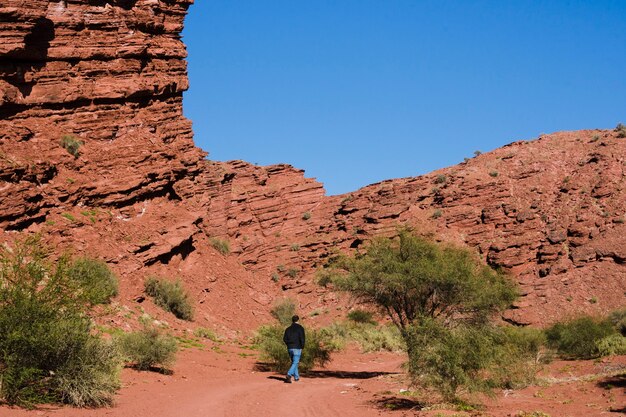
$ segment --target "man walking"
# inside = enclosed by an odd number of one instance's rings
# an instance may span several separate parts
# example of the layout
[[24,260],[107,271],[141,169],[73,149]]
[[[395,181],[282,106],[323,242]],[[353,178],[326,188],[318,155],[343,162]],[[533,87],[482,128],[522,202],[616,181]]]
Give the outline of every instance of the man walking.
[[285,330],[283,340],[287,347],[290,358],[292,362],[291,366],[286,376],[285,383],[291,383],[291,378],[293,377],[295,381],[299,381],[298,366],[305,342],[305,332],[303,327],[297,323],[300,319],[296,314],[292,318],[292,324]]

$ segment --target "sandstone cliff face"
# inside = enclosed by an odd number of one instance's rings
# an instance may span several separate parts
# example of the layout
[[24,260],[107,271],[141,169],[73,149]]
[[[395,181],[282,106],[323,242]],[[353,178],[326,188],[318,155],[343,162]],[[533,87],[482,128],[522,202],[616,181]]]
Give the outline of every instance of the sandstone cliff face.
[[[182,115],[182,93],[188,86],[185,61],[186,51],[179,34],[190,1],[130,0],[102,1],[83,1],[3,0],[0,9],[0,176],[5,183],[0,192],[0,225],[6,229],[20,229],[32,222],[43,220],[51,208],[77,204],[120,205],[146,195],[171,193],[172,184],[178,179],[195,175],[202,152],[193,147],[191,125]],[[63,135],[81,142],[80,157],[75,159],[59,146]],[[70,173],[72,181],[59,181],[65,173]],[[81,183],[82,177],[90,177],[89,185]],[[91,173],[99,179],[92,182]]]
[[[184,47],[179,36],[190,1],[182,0],[3,0],[0,6],[0,214],[1,240],[12,240],[17,233],[41,232],[58,251],[69,249],[106,259],[123,277],[118,318],[136,311],[141,298],[143,281],[148,274],[183,278],[197,303],[199,324],[248,329],[269,318],[267,312],[277,297],[296,297],[305,311],[335,311],[337,296],[314,285],[314,272],[333,251],[362,248],[373,235],[394,235],[399,225],[409,225],[419,233],[474,248],[486,262],[509,270],[520,283],[524,296],[504,317],[517,323],[546,323],[577,311],[604,312],[623,305],[626,290],[625,211],[626,140],[611,131],[584,131],[553,134],[528,142],[517,142],[430,175],[385,181],[342,196],[326,197],[322,185],[289,165],[261,167],[238,161],[223,163],[204,160],[205,153],[193,146],[191,124],[182,115],[182,92],[188,87]],[[63,137],[82,142],[76,158],[59,144]],[[217,238],[230,243],[231,253],[223,256],[213,246]]]

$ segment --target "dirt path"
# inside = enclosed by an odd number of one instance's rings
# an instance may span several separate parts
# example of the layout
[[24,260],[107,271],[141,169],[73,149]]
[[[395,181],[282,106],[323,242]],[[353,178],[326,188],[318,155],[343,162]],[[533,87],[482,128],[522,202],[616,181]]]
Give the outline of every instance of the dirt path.
[[[235,346],[218,349],[186,350],[181,351],[172,375],[124,370],[122,377],[124,386],[118,394],[115,407],[106,409],[84,410],[61,407],[46,407],[30,411],[0,406],[0,417],[97,417],[102,416],[125,417],[137,416],[158,417],[182,416],[187,417],[288,417],[361,417],[458,416],[508,417],[529,415],[559,417],[606,417],[626,415],[626,356],[603,361],[555,362],[545,369],[544,375],[555,382],[533,386],[521,390],[496,393],[496,398],[484,399],[485,408],[467,412],[436,404],[430,411],[413,409],[418,404],[399,392],[406,387],[406,378],[401,367],[405,356],[388,353],[362,354],[352,351],[337,354],[326,370],[318,371],[296,383],[285,384],[280,375],[253,370],[256,359],[249,351]],[[617,370],[617,376],[609,377],[602,376],[604,372]]]
[[286,384],[279,375],[268,372],[254,372],[255,357],[241,357],[238,352],[227,352],[220,354],[205,351],[189,350],[181,352],[173,375],[163,375],[155,373],[124,370],[122,377],[124,385],[113,408],[92,410],[81,410],[64,407],[46,407],[31,411],[0,407],[0,416],[5,417],[86,417],[109,416],[129,417],[133,416],[164,417],[168,416],[203,417],[245,417],[254,416],[291,417],[295,415],[305,417],[361,417],[380,416],[381,410],[373,406],[360,387],[365,380],[379,380],[399,375],[402,358],[388,353],[381,360],[381,354],[352,358],[348,355],[341,355],[329,370],[314,373],[310,378],[302,377],[298,383]]

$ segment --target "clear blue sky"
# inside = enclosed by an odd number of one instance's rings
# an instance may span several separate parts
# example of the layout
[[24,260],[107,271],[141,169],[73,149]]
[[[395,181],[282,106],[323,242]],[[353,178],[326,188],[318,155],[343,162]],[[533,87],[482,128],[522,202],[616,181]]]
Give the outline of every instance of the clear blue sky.
[[328,194],[345,193],[384,179],[419,175],[460,162],[477,150],[488,151],[519,139],[530,139],[554,131],[613,127],[619,122],[626,122],[626,0],[597,0],[493,1],[467,0],[197,0],[190,10],[183,35],[189,51],[190,90],[184,96],[184,114],[193,121],[196,144],[210,153],[210,160],[241,159],[262,165],[287,163],[306,170],[306,175],[323,182]]

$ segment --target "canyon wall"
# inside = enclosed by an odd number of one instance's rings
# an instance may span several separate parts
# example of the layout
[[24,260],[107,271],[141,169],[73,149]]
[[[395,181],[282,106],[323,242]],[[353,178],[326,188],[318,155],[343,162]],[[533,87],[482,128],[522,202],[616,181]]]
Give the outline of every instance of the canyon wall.
[[[9,241],[24,233],[40,233],[57,253],[66,250],[104,258],[123,278],[116,321],[142,304],[143,281],[149,274],[182,279],[197,302],[200,323],[247,328],[267,319],[270,305],[282,297],[295,297],[306,312],[332,311],[346,303],[314,283],[315,270],[335,251],[354,251],[376,235],[394,235],[399,226],[410,226],[418,233],[474,248],[485,262],[509,271],[520,284],[523,297],[504,317],[514,323],[545,323],[579,312],[605,312],[624,305],[626,288],[626,196],[623,189],[626,173],[626,141],[619,132],[601,130],[557,133],[529,141],[519,141],[425,176],[384,181],[342,196],[326,196],[322,185],[289,165],[261,167],[240,161],[216,162],[205,159],[206,153],[194,146],[190,121],[182,116],[182,92],[189,87],[185,64],[186,50],[179,36],[191,0],[1,0],[0,11],[0,240]],[[73,152],[66,144],[78,145]]]

